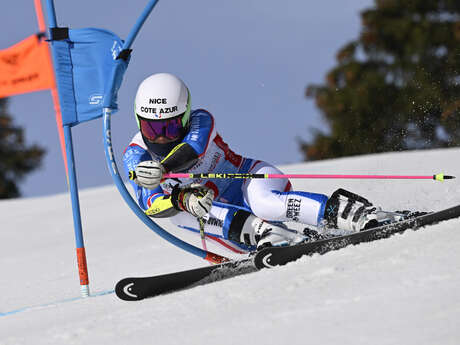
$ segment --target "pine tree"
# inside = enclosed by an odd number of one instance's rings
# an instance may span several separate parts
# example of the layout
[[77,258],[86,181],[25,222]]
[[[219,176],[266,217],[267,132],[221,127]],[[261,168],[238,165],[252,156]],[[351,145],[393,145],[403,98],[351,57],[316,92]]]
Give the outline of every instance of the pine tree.
[[315,131],[313,141],[300,143],[307,160],[312,160],[360,154],[400,150],[460,146],[460,0],[375,0],[375,7],[361,12],[362,29],[359,39],[346,44],[337,54],[338,65],[328,72],[325,85],[309,85],[305,95],[314,99],[330,128],[329,134]]
[[7,111],[7,98],[0,98],[0,199],[12,198],[21,196],[18,186],[18,182],[25,177],[24,176],[40,166],[41,160],[44,154],[44,150],[37,145],[27,146],[24,141],[24,136],[23,129],[14,125],[12,120]]

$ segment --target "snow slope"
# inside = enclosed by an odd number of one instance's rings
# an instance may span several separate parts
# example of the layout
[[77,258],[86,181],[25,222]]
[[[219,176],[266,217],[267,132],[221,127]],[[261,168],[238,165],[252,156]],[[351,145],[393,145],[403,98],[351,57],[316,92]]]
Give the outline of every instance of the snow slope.
[[[150,344],[319,344],[460,344],[459,318],[460,314],[460,220],[453,220],[415,232],[411,231],[386,239],[300,260],[287,266],[246,275],[204,286],[135,303],[120,301],[111,291],[118,280],[126,275],[147,275],[164,273],[206,265],[203,261],[177,249],[148,230],[129,210],[113,186],[81,191],[80,197],[92,292],[104,295],[79,300],[79,288],[75,262],[73,230],[69,196],[63,195],[0,202],[0,314],[0,344]],[[329,194],[340,186],[361,194],[387,209],[437,210],[460,203],[460,178],[442,183],[431,181],[365,181],[293,180],[294,188]],[[372,155],[287,166],[282,169],[287,173],[358,173],[431,174],[439,172],[460,176],[460,148]]]

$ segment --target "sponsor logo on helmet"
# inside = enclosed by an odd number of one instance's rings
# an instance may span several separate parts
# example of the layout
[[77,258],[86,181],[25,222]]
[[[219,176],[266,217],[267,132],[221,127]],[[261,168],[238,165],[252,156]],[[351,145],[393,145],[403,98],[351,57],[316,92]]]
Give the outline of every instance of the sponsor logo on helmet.
[[172,106],[174,107],[160,108],[142,107],[140,109],[142,112],[150,114],[150,113],[155,114],[159,114],[160,117],[163,113],[164,114],[172,113],[178,110],[178,107],[176,106]]
[[167,104],[167,99],[165,98],[153,98],[155,99],[150,98],[149,100],[149,104]]

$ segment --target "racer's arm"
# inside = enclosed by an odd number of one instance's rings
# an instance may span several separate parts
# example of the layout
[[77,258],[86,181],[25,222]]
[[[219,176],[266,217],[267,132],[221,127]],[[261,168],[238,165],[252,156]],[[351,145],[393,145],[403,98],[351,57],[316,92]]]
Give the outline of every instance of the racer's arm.
[[[147,188],[141,187],[132,180],[130,182],[136,196],[139,206],[145,211],[149,210],[149,216],[156,217],[170,217],[180,212],[172,205],[170,196],[165,194],[160,186],[159,186],[152,190]],[[132,145],[127,148],[124,154],[123,159],[125,172],[129,177],[129,172],[134,170],[139,163],[151,159],[149,153],[138,145]]]
[[[173,216],[181,212],[173,205],[171,195],[167,195],[163,193],[156,193],[149,198],[148,205],[149,206],[145,213],[149,216],[157,218],[164,218]],[[162,187],[157,187],[160,188]]]
[[[155,162],[143,160],[151,158],[148,152],[139,146],[134,145],[128,147],[124,155],[123,159],[125,171],[130,178],[130,182],[138,199],[138,202],[148,216],[158,218],[171,217],[182,211],[186,211],[194,216],[199,218],[207,214],[212,206],[212,202],[214,195],[213,191],[203,186],[193,184],[184,186],[176,185],[173,190],[171,195],[166,195],[158,184],[157,188],[151,189],[140,186],[137,178],[133,179],[132,171],[141,165],[147,163],[146,168],[155,168]],[[147,177],[146,181],[150,180]]]
[[185,171],[195,165],[198,159],[205,153],[214,130],[214,121],[211,114],[204,110],[197,110],[192,113],[190,120],[190,129],[183,141],[172,150],[161,162],[166,172],[176,172]]

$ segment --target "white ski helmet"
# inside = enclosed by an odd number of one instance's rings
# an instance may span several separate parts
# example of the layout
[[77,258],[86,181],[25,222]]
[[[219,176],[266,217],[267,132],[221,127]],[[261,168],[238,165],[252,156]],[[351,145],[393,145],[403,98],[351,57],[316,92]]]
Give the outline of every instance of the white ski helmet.
[[189,91],[184,82],[174,75],[167,73],[158,73],[150,76],[143,81],[138,88],[135,100],[135,114],[137,122],[143,136],[152,142],[157,136],[164,136],[170,139],[177,137],[185,132],[188,127],[190,115],[191,100]]

